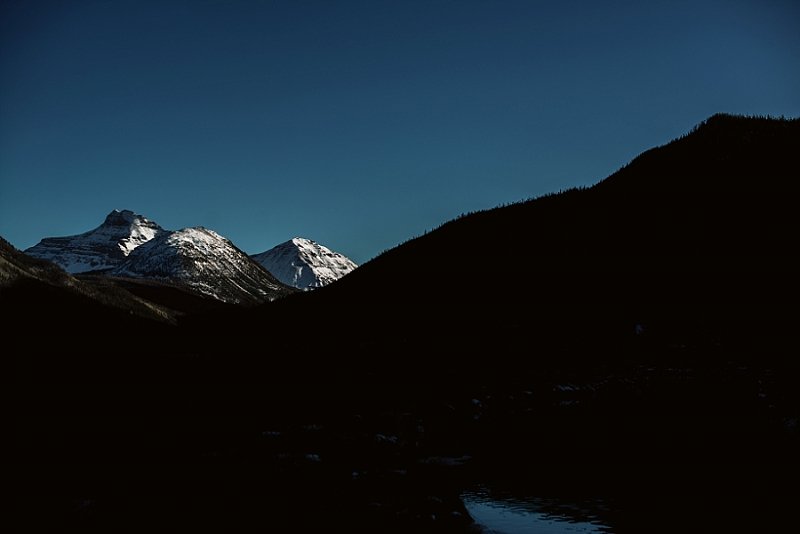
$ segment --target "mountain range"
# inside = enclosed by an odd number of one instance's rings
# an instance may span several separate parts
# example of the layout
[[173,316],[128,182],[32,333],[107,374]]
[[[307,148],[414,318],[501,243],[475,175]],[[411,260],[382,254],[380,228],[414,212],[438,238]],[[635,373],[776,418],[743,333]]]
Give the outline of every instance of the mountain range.
[[[255,304],[272,300],[291,292],[290,288],[311,289],[327,285],[353,270],[357,266],[344,256],[307,239],[296,238],[251,258],[233,245],[230,241],[211,230],[200,227],[169,231],[150,220],[129,210],[113,210],[99,227],[79,235],[47,238],[24,252],[30,256],[54,262],[71,274],[102,273],[108,277],[166,282],[222,302],[238,304]],[[281,278],[276,280],[272,270]]]

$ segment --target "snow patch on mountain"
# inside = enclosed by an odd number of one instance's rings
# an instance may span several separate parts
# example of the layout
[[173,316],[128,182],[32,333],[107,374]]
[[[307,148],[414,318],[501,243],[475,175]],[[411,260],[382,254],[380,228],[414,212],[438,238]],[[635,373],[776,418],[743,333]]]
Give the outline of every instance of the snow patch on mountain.
[[191,288],[197,292],[225,302],[236,303],[255,303],[269,301],[292,291],[225,238],[213,231],[202,227],[192,227],[173,232],[164,231],[154,238],[133,250],[126,260],[108,274],[118,276],[164,280]]
[[28,255],[54,262],[71,274],[113,268],[121,264],[130,253],[143,244],[153,239],[165,231],[158,224],[129,210],[114,210],[106,218],[103,224],[91,231],[72,236],[44,238],[36,245],[24,251]]
[[287,285],[306,290],[325,286],[337,280],[357,268],[357,264],[345,256],[309,239],[297,237],[290,240],[262,253],[251,256],[279,280]]

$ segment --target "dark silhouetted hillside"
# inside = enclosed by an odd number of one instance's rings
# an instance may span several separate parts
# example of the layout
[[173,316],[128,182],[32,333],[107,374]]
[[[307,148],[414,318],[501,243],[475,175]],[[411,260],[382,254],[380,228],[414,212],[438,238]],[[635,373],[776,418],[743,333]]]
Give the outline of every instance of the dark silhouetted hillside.
[[[566,192],[462,217],[377,257],[342,282],[305,300],[365,317],[386,315],[403,318],[405,309],[414,309],[413,319],[441,320],[451,316],[481,316],[489,321],[525,317],[603,318],[612,313],[641,319],[654,315],[688,317],[751,316],[782,316],[780,298],[791,290],[797,263],[793,252],[798,242],[794,217],[797,189],[797,155],[800,144],[800,121],[716,115],[682,138],[645,153],[594,187]],[[524,305],[524,311],[509,308],[510,302]]]
[[[468,437],[456,418],[438,414],[439,444],[445,448],[475,439],[474,446],[511,459],[533,449],[562,463],[572,456],[594,465],[603,458],[621,462],[676,461],[714,457],[721,462],[740,454],[755,462],[786,453],[798,439],[790,428],[800,412],[800,400],[792,384],[798,377],[796,323],[798,237],[794,216],[800,121],[715,115],[678,140],[647,152],[596,185],[461,217],[379,256],[336,283],[309,294],[295,295],[251,313],[214,319],[234,333],[221,344],[205,342],[205,350],[223,353],[232,345],[251,348],[226,357],[239,376],[257,377],[286,398],[302,398],[312,412],[363,405],[425,408],[428,418],[445,401],[489,391],[497,398],[509,395],[518,400],[496,408],[497,420]],[[566,382],[582,393],[553,395]],[[780,399],[770,410],[763,398]],[[521,401],[529,392],[540,401]],[[273,332],[265,343],[264,324]],[[768,382],[770,393],[757,393]],[[200,321],[200,332],[211,326]]]
[[[0,294],[2,298],[2,312],[7,319],[15,323],[24,324],[33,317],[45,327],[67,328],[86,321],[96,316],[102,317],[106,314],[102,312],[86,315],[79,313],[60,313],[69,309],[69,304],[61,311],[59,301],[75,303],[75,299],[89,303],[89,307],[112,308],[111,314],[133,315],[139,318],[161,322],[172,322],[173,318],[169,311],[141,298],[112,283],[87,283],[77,279],[52,262],[30,256],[19,251],[0,237]],[[49,297],[37,301],[37,294],[45,294]]]

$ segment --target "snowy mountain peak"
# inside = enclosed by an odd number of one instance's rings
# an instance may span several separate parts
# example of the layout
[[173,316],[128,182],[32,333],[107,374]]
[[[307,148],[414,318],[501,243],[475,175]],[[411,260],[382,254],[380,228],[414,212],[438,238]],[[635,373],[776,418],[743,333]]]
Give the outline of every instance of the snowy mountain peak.
[[29,255],[54,262],[70,273],[76,273],[113,268],[121,263],[135,248],[149,241],[164,231],[158,224],[129,210],[113,210],[99,227],[85,233],[71,236],[46,238],[25,251]]
[[295,237],[290,240],[262,253],[251,256],[279,280],[285,284],[302,289],[311,289],[321,287],[333,282],[355,269],[357,265],[350,259],[312,240],[300,237]]
[[291,291],[229,241],[215,232],[202,227],[192,227],[173,232],[163,232],[145,244],[135,249],[124,262],[112,271],[112,275],[138,278],[159,279],[187,287],[197,292],[225,302],[236,303],[256,303],[272,300]]

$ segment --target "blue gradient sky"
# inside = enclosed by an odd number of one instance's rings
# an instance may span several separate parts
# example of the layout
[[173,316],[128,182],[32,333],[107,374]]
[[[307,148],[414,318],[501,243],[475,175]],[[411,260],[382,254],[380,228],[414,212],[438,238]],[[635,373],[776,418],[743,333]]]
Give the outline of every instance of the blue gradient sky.
[[97,226],[112,208],[132,209],[171,229],[202,224],[223,234],[248,253],[260,252],[296,235],[312,238],[361,261],[462,213],[600,180],[645,149],[677,137],[714,112],[800,116],[800,2],[784,1],[438,1],[249,1],[56,1],[0,1],[0,234],[22,249],[47,236],[79,233]]

